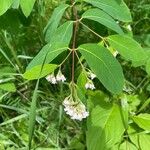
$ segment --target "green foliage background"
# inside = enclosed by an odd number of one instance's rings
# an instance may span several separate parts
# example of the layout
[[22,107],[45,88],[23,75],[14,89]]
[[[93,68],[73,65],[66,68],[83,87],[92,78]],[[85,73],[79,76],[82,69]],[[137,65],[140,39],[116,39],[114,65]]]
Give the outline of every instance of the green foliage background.
[[[43,30],[47,23],[55,7],[64,2],[60,0],[37,0],[35,3],[34,8],[31,14],[27,19],[21,10],[15,3],[12,7],[15,9],[10,9],[0,17],[0,124],[0,149],[5,150],[26,149],[28,142],[28,124],[31,99],[35,86],[35,81],[28,81],[23,79],[21,74],[23,74],[27,66],[31,60],[45,44]],[[108,93],[102,85],[98,82],[96,82],[96,87],[102,91],[88,92],[89,98],[88,104],[87,104],[92,111],[92,107],[96,106],[88,120],[87,127],[86,126],[86,121],[78,122],[72,120],[64,114],[63,109],[62,102],[67,95],[69,90],[67,85],[51,86],[45,79],[41,79],[38,91],[39,97],[38,96],[36,123],[35,130],[35,135],[33,141],[33,147],[40,150],[49,149],[47,150],[60,149],[69,149],[82,150],[86,149],[86,141],[85,137],[86,133],[86,128],[91,128],[91,120],[97,122],[97,110],[99,106],[103,106],[107,101],[111,100],[118,104],[118,97],[115,97]],[[119,144],[120,146],[120,150],[130,149],[131,150],[148,150],[150,145],[150,116],[142,116],[143,113],[149,114],[150,93],[149,64],[146,70],[144,66],[139,67],[137,62],[131,64],[131,63],[119,56],[118,59],[122,66],[126,80],[126,88],[119,98],[127,100],[129,105],[129,111],[138,115],[142,122],[138,122],[137,116],[130,117],[129,120],[130,127],[125,132]],[[132,23],[126,23],[122,24],[128,34],[133,35],[136,40],[140,42],[147,53],[150,57],[150,2],[147,0],[124,0],[130,9],[133,19]],[[99,42],[101,41],[85,28],[82,28],[78,36],[78,45],[84,42],[95,41]],[[107,29],[97,23],[87,21],[89,26],[93,26],[93,30],[99,33],[98,28],[102,28],[101,33],[102,36],[106,36],[110,33]],[[64,74],[66,75],[68,80],[71,78],[70,60],[69,59],[63,69]],[[110,106],[110,108],[107,113],[113,116],[113,112],[119,111],[116,105]],[[110,118],[109,122],[114,130],[107,133],[114,135],[116,124],[112,124],[117,120],[111,120]],[[90,141],[87,141],[87,146],[90,142],[89,150],[95,150],[92,145],[95,141],[89,137]],[[65,56],[63,54],[53,61],[56,62],[61,62]],[[102,99],[106,101],[104,102],[92,102],[92,99]],[[79,66],[76,70],[76,78],[81,69]],[[127,25],[131,25],[133,31],[129,31]],[[85,11],[90,6],[84,6]],[[79,11],[83,12],[82,8],[78,7]],[[102,134],[102,138],[107,138],[107,136]],[[119,120],[121,116],[114,116]],[[60,21],[64,22],[66,18],[64,18]],[[127,112],[126,108],[124,108],[123,112]],[[93,130],[97,130],[97,126],[95,126]],[[99,120],[99,122],[103,122],[106,120]],[[112,149],[117,150],[117,146]],[[131,122],[133,118],[135,123]],[[120,135],[120,133],[116,133],[115,135]],[[69,17],[67,13],[65,17]],[[147,125],[144,124],[145,121]]]

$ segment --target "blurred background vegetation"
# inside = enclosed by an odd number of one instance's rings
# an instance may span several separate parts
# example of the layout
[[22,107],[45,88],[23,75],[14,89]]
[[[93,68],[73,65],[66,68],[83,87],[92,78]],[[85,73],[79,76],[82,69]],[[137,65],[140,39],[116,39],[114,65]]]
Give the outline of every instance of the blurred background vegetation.
[[[64,1],[60,0],[37,0],[31,15],[27,19],[15,3],[4,15],[0,16],[0,124],[0,150],[8,149],[9,150],[22,149],[28,145],[28,114],[30,106],[31,98],[34,89],[35,83],[34,81],[30,82],[24,80],[20,74],[24,73],[26,66],[45,44],[43,30],[47,23],[51,15],[54,8]],[[43,79],[42,79],[40,84],[37,114],[36,122],[37,120],[34,142],[34,147],[38,149],[50,148],[63,149],[63,148],[70,149],[78,149],[80,150],[85,149],[85,121],[79,123],[69,119],[68,117],[63,114],[63,109],[61,104],[67,92],[67,88],[61,86],[52,86]],[[150,4],[149,0],[124,0],[130,9],[133,17],[133,22],[129,24],[124,24],[121,26],[125,27],[129,34],[134,35],[134,38],[141,43],[145,50],[150,51]],[[139,98],[146,99],[150,96],[150,89],[149,78],[148,78],[144,67],[138,67],[134,68],[130,63],[119,58],[122,64],[126,78],[129,84],[134,96],[133,96],[135,100],[132,109],[136,109],[140,105]],[[95,41],[95,37],[85,29],[79,32],[78,44],[80,44],[82,36],[82,41]],[[98,24],[95,24],[95,28],[94,30],[104,36],[108,36],[108,31],[105,29],[99,31]],[[81,12],[87,7],[85,6],[82,8],[78,8]],[[86,35],[84,40],[82,34],[88,35],[88,40]],[[132,31],[128,30],[129,25],[131,25]],[[69,68],[66,72],[70,72]]]

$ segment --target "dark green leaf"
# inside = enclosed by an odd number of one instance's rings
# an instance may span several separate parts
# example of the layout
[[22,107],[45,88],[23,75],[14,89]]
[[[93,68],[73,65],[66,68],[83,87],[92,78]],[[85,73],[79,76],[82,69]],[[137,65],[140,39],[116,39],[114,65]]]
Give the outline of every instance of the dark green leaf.
[[103,10],[114,18],[119,20],[122,21],[127,22],[131,22],[132,20],[130,12],[128,8],[124,2],[122,1],[124,0],[119,1],[121,2],[119,3],[114,0],[109,1],[111,0],[84,0],[84,1],[89,3],[96,7],[97,7]]
[[143,61],[147,59],[146,53],[145,52],[142,48],[139,43],[138,43],[133,39],[127,36],[116,35],[112,35],[112,36],[107,37],[109,43],[111,47],[118,51],[120,54],[128,60],[134,61],[135,62],[139,61]]
[[52,43],[57,42],[61,42],[65,44],[69,45],[72,35],[73,31],[73,22],[72,21],[68,21],[66,22],[58,28],[54,34],[54,35],[49,42]]
[[56,43],[50,44],[50,43],[48,44],[42,48],[40,52],[39,52],[29,64],[27,67],[27,70],[32,68],[34,67],[42,64],[46,56],[46,58],[45,63],[47,64],[49,63],[59,55],[59,54],[68,49],[68,46],[66,44],[62,43]]
[[13,0],[0,0],[0,16],[4,14],[9,8],[13,2]]
[[122,69],[119,63],[118,62],[109,51],[105,48],[96,44],[85,44],[83,45],[82,45],[78,48],[81,53],[86,60],[91,69],[97,76],[97,77],[108,90],[113,93],[119,93],[122,91],[124,80]]
[[56,31],[60,21],[62,17],[64,12],[69,5],[65,4],[62,4],[60,5],[56,8],[55,9],[47,25],[44,30],[45,36],[45,41],[49,42],[54,35],[54,34]]
[[87,11],[82,15],[82,18],[85,18],[96,21],[111,29],[116,32],[120,34],[123,34],[123,32],[119,25],[117,24],[115,20],[106,13],[99,9],[91,9]]

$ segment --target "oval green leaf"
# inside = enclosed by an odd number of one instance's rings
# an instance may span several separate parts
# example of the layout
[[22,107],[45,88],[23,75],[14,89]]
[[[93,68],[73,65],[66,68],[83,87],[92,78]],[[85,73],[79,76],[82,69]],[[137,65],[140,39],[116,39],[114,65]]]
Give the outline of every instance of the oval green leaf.
[[84,0],[84,1],[89,3],[96,7],[97,7],[103,10],[114,18],[119,20],[122,21],[127,22],[131,22],[132,20],[130,12],[128,8],[124,2],[122,1],[124,0],[122,0],[119,2],[118,2],[114,0],[109,1],[111,0]]
[[125,59],[130,60],[135,62],[142,61],[146,60],[147,58],[146,54],[142,47],[141,47],[139,43],[138,43],[133,39],[127,36],[123,35],[113,35],[108,37],[107,38],[107,39],[111,47],[118,51]]
[[121,28],[120,27],[113,18],[106,13],[99,9],[95,9],[97,8],[93,9],[90,9],[85,12],[82,16],[82,18],[84,18],[88,19],[93,20],[100,23],[116,32],[120,34],[123,34],[123,32]]
[[47,25],[44,29],[45,37],[45,41],[48,42],[49,42],[54,35],[54,34],[56,31],[60,21],[65,11],[69,5],[65,4],[62,4],[60,5],[56,8],[55,8],[51,17]]
[[20,4],[22,11],[27,18],[30,14],[32,10],[36,0],[20,0]]
[[96,44],[82,44],[78,49],[86,60],[88,64],[91,69],[97,76],[97,77],[102,83],[106,88],[107,89],[111,92],[115,94],[119,93],[122,91],[124,82],[124,78],[122,69],[119,63],[107,49],[102,46],[100,46]]

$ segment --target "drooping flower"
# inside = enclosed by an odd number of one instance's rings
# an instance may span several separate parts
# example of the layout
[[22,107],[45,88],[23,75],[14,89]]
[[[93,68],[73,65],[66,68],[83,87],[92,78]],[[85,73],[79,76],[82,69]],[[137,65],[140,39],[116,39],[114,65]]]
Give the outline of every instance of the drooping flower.
[[115,57],[119,54],[118,51],[114,51],[113,54],[114,58]]
[[132,31],[132,29],[131,25],[127,25],[127,27],[126,28],[130,31]]
[[89,78],[92,80],[97,77],[96,76],[94,73],[90,72],[89,73]]
[[63,82],[67,80],[66,79],[65,77],[59,69],[57,76],[56,74],[56,79],[59,83],[59,81]]
[[63,102],[64,108],[65,106],[64,110],[66,113],[67,114],[71,117],[71,119],[75,120],[79,120],[80,121],[85,118],[89,116],[89,112],[85,110],[87,109],[86,108],[85,105],[81,102],[74,102],[72,97],[70,95],[68,98],[67,96]]
[[95,88],[95,87],[92,81],[90,80],[85,84],[85,88],[88,89],[94,90]]
[[47,76],[46,79],[46,80],[52,84],[57,84],[56,78],[55,78],[54,74],[51,74]]

